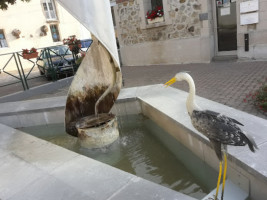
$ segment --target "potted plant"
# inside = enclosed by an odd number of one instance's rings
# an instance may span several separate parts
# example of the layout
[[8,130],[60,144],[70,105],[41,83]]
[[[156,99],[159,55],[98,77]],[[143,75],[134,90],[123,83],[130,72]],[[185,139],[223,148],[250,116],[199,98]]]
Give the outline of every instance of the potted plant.
[[16,38],[20,38],[21,31],[17,29],[15,29],[12,31],[12,35],[16,37]]
[[146,16],[148,24],[156,23],[158,22],[162,22],[164,21],[164,17],[163,6],[158,6],[153,10],[151,10],[147,12]]
[[67,39],[63,39],[63,44],[68,45],[71,52],[72,51],[74,54],[78,54],[81,47],[81,41],[77,39],[75,35],[71,35],[73,36],[69,36]]
[[41,29],[40,37],[41,36],[46,36],[48,31],[48,27],[46,25],[42,25],[44,26],[41,26],[40,30]]
[[29,50],[27,49],[23,49],[22,55],[24,59],[26,59],[37,58],[38,56],[38,54],[37,49],[35,49],[34,47]]

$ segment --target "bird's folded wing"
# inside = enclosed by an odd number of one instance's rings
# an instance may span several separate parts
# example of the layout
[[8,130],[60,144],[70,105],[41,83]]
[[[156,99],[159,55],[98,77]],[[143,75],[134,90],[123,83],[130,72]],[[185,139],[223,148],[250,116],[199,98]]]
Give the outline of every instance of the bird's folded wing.
[[208,110],[204,110],[206,111],[202,111],[205,112],[207,114],[211,115],[215,117],[220,116],[220,115],[224,117],[230,121],[239,125],[244,126],[243,124],[234,119],[221,114],[213,111]]

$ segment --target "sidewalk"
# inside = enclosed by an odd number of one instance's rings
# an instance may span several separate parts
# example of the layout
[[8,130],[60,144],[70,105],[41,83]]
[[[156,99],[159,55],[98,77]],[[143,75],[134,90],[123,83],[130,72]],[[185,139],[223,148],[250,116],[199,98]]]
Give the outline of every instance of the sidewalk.
[[[214,62],[206,64],[191,64],[169,65],[143,66],[123,66],[122,71],[124,83],[124,88],[148,85],[164,83],[174,76],[177,73],[181,71],[189,71],[195,82],[197,95],[234,108],[238,109],[265,119],[267,119],[267,117],[261,113],[253,106],[243,101],[247,94],[256,90],[260,86],[259,81],[267,83],[267,61],[237,62],[233,61],[229,62],[225,61],[223,62]],[[68,87],[50,93],[37,96],[33,98],[42,98],[54,96],[60,96],[67,95]],[[172,84],[173,87],[186,91],[188,91],[187,83],[183,82]]]
[[[256,90],[260,86],[259,81],[267,83],[267,61],[255,61],[253,62],[214,62],[206,64],[192,64],[170,65],[145,66],[123,67],[122,68],[123,77],[125,85],[124,87],[130,87],[155,84],[164,83],[174,76],[177,73],[181,71],[189,71],[195,82],[197,95],[214,101],[246,112],[262,118],[267,119],[267,116],[265,116],[261,113],[253,106],[243,101],[247,94]],[[172,84],[172,87],[174,87],[188,92],[188,87],[186,82]]]

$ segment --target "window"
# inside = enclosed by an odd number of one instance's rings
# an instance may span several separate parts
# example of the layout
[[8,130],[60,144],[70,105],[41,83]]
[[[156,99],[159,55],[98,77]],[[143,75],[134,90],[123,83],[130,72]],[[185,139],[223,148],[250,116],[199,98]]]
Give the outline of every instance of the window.
[[2,29],[0,29],[0,48],[8,47],[6,39],[4,34],[4,30]]
[[159,6],[160,6],[164,7],[163,6],[162,0],[144,0],[143,3],[144,8],[145,12],[150,11],[155,9]]
[[153,11],[156,7],[160,6],[163,6],[162,1],[163,0],[151,0],[151,7]]
[[[140,6],[141,27],[141,29],[153,28],[154,27],[163,26],[171,24],[172,22],[169,15],[170,8],[170,4],[165,0],[137,0],[137,1]],[[154,10],[158,8],[158,7],[162,7],[163,13],[164,18],[157,18],[157,20],[149,20],[147,19],[147,15],[148,11]],[[159,13],[159,16],[162,15],[161,10]],[[148,23],[152,21],[154,23]]]
[[57,42],[60,41],[59,31],[58,30],[58,26],[55,24],[51,25],[50,24],[50,28],[52,36],[53,42]]
[[42,5],[44,10],[45,16],[47,20],[57,20],[56,12],[53,0],[42,0]]

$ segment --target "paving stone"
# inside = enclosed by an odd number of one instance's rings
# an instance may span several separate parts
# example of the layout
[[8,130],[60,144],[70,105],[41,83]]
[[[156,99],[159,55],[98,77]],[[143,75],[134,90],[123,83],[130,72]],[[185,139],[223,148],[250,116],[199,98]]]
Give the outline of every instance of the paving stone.
[[44,175],[44,173],[27,162],[26,162],[20,158],[10,153],[5,156],[1,157],[0,164],[0,172],[1,170],[0,179],[0,198],[3,199],[7,199],[9,198],[18,192],[22,190],[29,184],[37,180]]

